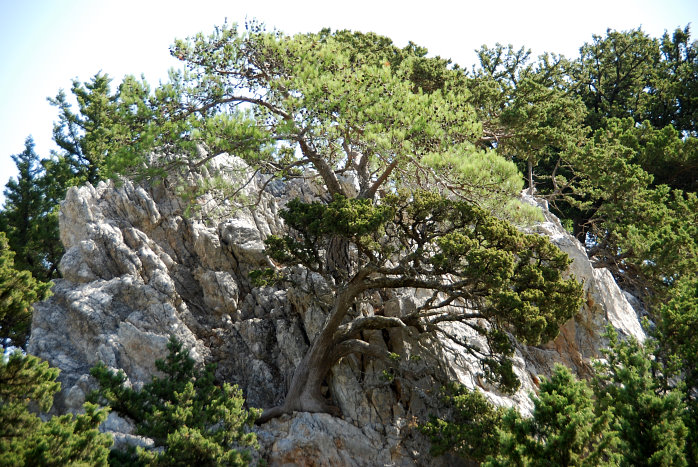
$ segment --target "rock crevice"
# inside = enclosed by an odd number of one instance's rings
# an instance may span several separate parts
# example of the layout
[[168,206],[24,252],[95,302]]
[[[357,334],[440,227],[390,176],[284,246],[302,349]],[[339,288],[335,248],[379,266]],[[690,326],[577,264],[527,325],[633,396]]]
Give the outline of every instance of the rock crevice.
[[[249,271],[268,265],[263,239],[284,229],[278,213],[288,199],[298,196],[306,200],[318,195],[311,188],[298,183],[270,183],[255,209],[240,207],[227,217],[217,217],[215,197],[206,198],[198,217],[186,218],[183,204],[166,183],[146,189],[125,180],[119,187],[110,182],[70,189],[60,209],[61,240],[67,249],[59,267],[64,278],[55,281],[52,298],[36,304],[28,350],[61,369],[62,390],[54,406],[57,412],[78,411],[93,384],[88,370],[100,360],[113,369],[122,369],[133,384],[147,382],[155,374],[154,359],[164,357],[170,334],[181,340],[198,362],[216,362],[218,379],[240,385],[250,406],[271,407],[281,402],[293,372],[322,326],[327,312],[320,299],[328,289],[320,277],[298,267],[293,273],[298,288],[253,287],[248,278]],[[546,219],[530,230],[548,237],[574,260],[570,272],[585,285],[586,303],[575,317],[563,326],[557,339],[540,347],[516,346],[515,370],[523,385],[514,396],[505,396],[479,378],[480,366],[456,341],[445,338],[415,339],[403,330],[365,331],[364,339],[410,359],[410,373],[386,379],[390,369],[384,362],[352,356],[339,361],[328,379],[327,393],[342,410],[342,420],[326,414],[299,413],[273,420],[258,429],[263,455],[271,465],[318,465],[306,460],[321,457],[329,465],[429,464],[427,443],[415,429],[415,421],[438,411],[438,386],[453,377],[469,387],[481,389],[491,401],[504,406],[516,405],[525,413],[532,409],[528,394],[537,388],[539,374],[549,374],[555,362],[565,363],[581,375],[588,375],[590,362],[604,345],[601,335],[609,323],[622,334],[644,339],[637,315],[607,270],[593,269],[582,247],[541,204]],[[420,299],[412,290],[366,298],[366,314],[378,309],[387,315],[402,315]],[[123,442],[147,443],[130,433],[130,424],[114,419],[106,425]],[[480,339],[469,327],[454,322],[448,332],[456,338],[472,342]],[[262,185],[262,178],[254,178],[245,189],[254,194]],[[244,168],[241,161],[226,155],[221,163]]]

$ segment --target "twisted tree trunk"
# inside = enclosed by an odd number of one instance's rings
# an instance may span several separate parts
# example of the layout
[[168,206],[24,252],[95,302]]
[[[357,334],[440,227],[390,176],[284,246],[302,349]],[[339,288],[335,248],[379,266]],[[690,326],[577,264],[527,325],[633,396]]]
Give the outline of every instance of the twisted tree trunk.
[[334,415],[339,415],[339,409],[331,405],[323,396],[321,390],[322,383],[333,365],[343,355],[335,351],[338,343],[335,338],[335,334],[342,323],[355,298],[364,288],[363,280],[365,275],[358,273],[349,284],[341,288],[337,293],[332,311],[327,319],[323,328],[295,370],[287,395],[282,405],[265,410],[256,423],[261,424],[282,414],[297,411],[330,413]]

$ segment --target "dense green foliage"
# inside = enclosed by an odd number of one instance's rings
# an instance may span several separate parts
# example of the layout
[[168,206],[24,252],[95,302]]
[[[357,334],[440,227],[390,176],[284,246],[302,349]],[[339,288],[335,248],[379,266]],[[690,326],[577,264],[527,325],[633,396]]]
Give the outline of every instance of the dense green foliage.
[[533,398],[534,409],[532,418],[523,418],[516,410],[510,410],[503,416],[499,429],[499,451],[495,457],[489,459],[486,465],[498,466],[523,465],[539,466],[548,465],[571,466],[582,466],[617,465],[620,456],[613,452],[617,441],[614,433],[610,430],[611,410],[607,409],[595,414],[591,391],[584,381],[577,381],[565,366],[557,366],[550,379],[542,378],[539,393]]
[[0,466],[42,465],[47,466],[82,465],[107,466],[107,458],[112,441],[109,435],[99,433],[97,427],[106,419],[108,411],[90,403],[84,405],[85,413],[78,415],[54,416],[43,422],[36,412],[36,408],[45,413],[52,407],[54,394],[60,389],[60,384],[55,381],[60,371],[35,357],[23,354],[18,350],[8,355],[4,354],[4,348],[0,346],[0,428]]
[[667,370],[665,376],[664,386],[672,386],[671,376],[682,383],[678,386],[682,391],[684,401],[689,408],[684,415],[685,424],[689,429],[688,444],[687,448],[688,458],[692,464],[698,463],[698,335],[696,331],[698,327],[698,277],[683,279],[672,291],[670,299],[660,310],[658,323],[654,331],[657,341],[657,356]]
[[691,41],[688,27],[656,40],[639,30],[625,32],[608,31],[605,37],[596,36],[581,48],[580,58],[572,60],[546,53],[533,62],[527,50],[498,45],[493,48],[484,47],[479,51],[480,63],[467,83],[485,129],[480,143],[513,157],[529,175],[529,188],[536,186],[539,195],[549,199],[557,213],[587,247],[590,258],[599,265],[610,268],[619,283],[650,305],[662,301],[674,280],[698,270],[696,181],[698,177],[698,151],[696,122],[698,47]]
[[[687,445],[686,410],[680,391],[666,389],[660,376],[663,369],[657,367],[648,349],[631,340],[622,342],[612,330],[608,333],[609,347],[603,360],[596,362],[596,374],[591,383],[577,380],[566,367],[557,365],[550,379],[543,377],[537,395],[530,394],[535,407],[531,417],[523,417],[514,409],[496,409],[479,394],[459,388],[446,402],[452,413],[440,418],[434,417],[422,426],[422,431],[430,437],[434,454],[454,452],[464,457],[481,461],[493,466],[538,466],[549,465],[582,466],[610,465],[631,466],[672,466],[689,465],[690,453]],[[496,425],[496,435],[482,435]]]
[[10,250],[9,245],[4,233],[0,231],[0,345],[4,346],[11,345],[24,348],[28,336],[32,313],[32,305],[36,302],[46,299],[49,295],[50,283],[40,282],[33,278],[30,272],[26,270],[18,270],[14,263],[14,252]]
[[134,453],[113,453],[114,461],[147,465],[180,466],[195,465],[247,465],[251,459],[249,450],[257,448],[256,435],[248,430],[259,413],[255,409],[245,410],[241,390],[228,384],[216,385],[214,379],[215,368],[210,365],[202,371],[195,369],[195,362],[174,337],[168,344],[169,353],[165,360],[156,360],[156,368],[163,373],[163,377],[155,377],[138,392],[125,384],[126,377],[122,372],[114,373],[103,365],[96,365],[90,373],[99,381],[100,389],[90,396],[91,400],[104,404],[135,421],[137,426],[137,433],[152,438],[159,450],[145,450],[140,448]]
[[[507,335],[509,331],[521,341],[533,343],[550,340],[557,335],[560,324],[570,318],[581,306],[581,286],[575,279],[562,279],[570,259],[542,236],[523,234],[507,223],[464,201],[453,201],[435,193],[418,191],[408,195],[385,196],[378,205],[366,199],[349,199],[337,194],[331,203],[291,201],[280,214],[292,231],[283,238],[272,236],[266,240],[269,254],[275,260],[288,265],[301,264],[320,274],[328,274],[324,252],[337,237],[344,238],[357,249],[356,263],[344,269],[352,283],[363,290],[414,287],[433,293],[425,304],[392,325],[384,322],[380,327],[391,327],[404,324],[426,331],[442,332],[437,325],[442,322],[462,321],[487,338],[489,350],[463,342],[464,348],[480,359],[487,369],[486,376],[500,383],[504,390],[514,390],[519,386],[508,358],[513,352],[512,342]],[[486,326],[474,320],[486,320]]]
[[619,451],[622,455],[621,465],[686,465],[687,454],[685,445],[687,430],[683,421],[686,408],[682,401],[680,392],[676,390],[668,390],[657,375],[663,372],[662,368],[653,363],[649,344],[643,347],[634,339],[620,340],[614,330],[608,330],[609,348],[604,353],[605,359],[598,362],[593,383],[597,406],[603,409],[609,408],[613,410],[614,420],[613,428],[617,431],[620,442]]
[[[49,100],[59,111],[53,137],[60,150],[44,160],[35,155],[31,138],[14,158],[20,175],[7,186],[0,217],[0,332],[13,345],[25,343],[31,302],[45,298],[48,286],[34,280],[55,279],[62,249],[58,241],[57,206],[69,186],[122,175],[156,183],[163,176],[184,180],[188,171],[204,169],[222,151],[239,156],[267,181],[302,179],[316,185],[321,194],[314,202],[293,200],[282,213],[289,234],[267,239],[267,251],[277,266],[250,274],[255,286],[289,280],[291,268],[299,264],[325,278],[334,300],[318,299],[329,314],[326,325],[298,367],[284,405],[271,410],[264,419],[294,410],[333,411],[320,395],[320,385],[333,363],[352,352],[385,358],[387,354],[362,339],[362,330],[406,327],[455,339],[437,324],[459,320],[487,338],[487,348],[459,342],[482,362],[486,375],[511,391],[518,385],[511,367],[512,336],[528,344],[550,339],[579,306],[580,286],[562,278],[568,259],[542,238],[520,234],[508,222],[525,223],[539,214],[517,199],[525,173],[529,192],[545,198],[570,231],[582,242],[595,266],[609,268],[620,285],[637,296],[648,311],[655,339],[644,346],[619,340],[611,333],[607,359],[598,365],[591,387],[559,368],[541,384],[532,419],[495,411],[478,395],[455,389],[448,399],[453,406],[453,420],[433,420],[424,430],[434,439],[434,453],[452,449],[474,460],[524,465],[563,464],[679,465],[698,461],[698,342],[692,333],[698,323],[698,127],[698,43],[692,42],[689,26],[653,39],[640,29],[591,37],[575,59],[547,53],[536,59],[524,48],[496,45],[478,50],[479,64],[469,72],[413,43],[400,48],[381,35],[329,30],[289,37],[251,22],[176,41],[170,52],[185,65],[156,89],[131,75],[112,91],[109,76],[100,73]],[[124,387],[123,377],[98,368],[103,400],[138,421],[142,430],[166,448],[160,454],[140,452],[141,461],[186,464],[189,455],[227,463],[245,462],[245,454],[225,450],[232,444],[253,445],[242,428],[255,417],[241,409],[240,393],[231,387],[215,388],[211,371],[196,372],[182,349],[172,343],[170,360],[158,364],[168,378],[156,379],[140,393]],[[416,286],[434,295],[406,317],[354,316],[351,311],[372,291]],[[190,199],[205,191],[230,199],[233,206],[256,201],[238,196],[248,177],[230,185],[214,175],[180,193]],[[500,427],[497,436],[483,434],[485,425]],[[90,421],[101,417],[90,407]],[[202,417],[222,420],[213,425]]]
[[100,179],[100,172],[104,169],[105,162],[115,144],[115,133],[118,129],[115,104],[120,97],[116,94],[111,94],[109,75],[98,73],[86,84],[74,79],[71,91],[78,105],[78,113],[73,112],[66,94],[62,89],[55,98],[49,100],[59,111],[58,122],[54,124],[54,142],[62,151],[53,160],[71,176],[70,185],[76,185],[86,182],[96,184]]
[[63,249],[58,238],[58,202],[64,196],[65,192],[56,193],[56,179],[46,174],[43,163],[35,152],[33,140],[29,136],[25,143],[25,151],[12,157],[18,169],[18,177],[9,181],[4,191],[5,200],[3,208],[0,212],[0,231],[5,232],[11,249],[16,253],[14,261],[18,269],[30,271],[34,277],[40,280],[48,280],[58,276],[57,265],[63,253]]
[[495,428],[501,426],[504,413],[504,409],[495,407],[478,391],[470,391],[455,382],[444,389],[444,403],[452,412],[446,417],[440,418],[432,416],[429,421],[420,426],[420,431],[429,437],[431,444],[430,454],[437,456],[450,452],[454,452],[460,456],[471,461],[482,462],[499,451],[499,436]]

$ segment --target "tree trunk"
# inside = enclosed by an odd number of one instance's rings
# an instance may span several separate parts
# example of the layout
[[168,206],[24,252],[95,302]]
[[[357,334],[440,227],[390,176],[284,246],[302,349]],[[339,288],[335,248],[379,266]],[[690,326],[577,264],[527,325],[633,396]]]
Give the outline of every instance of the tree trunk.
[[533,163],[531,159],[528,159],[527,163],[528,167],[528,194],[532,196],[534,194],[533,173]]
[[361,286],[353,281],[337,293],[334,306],[323,328],[295,370],[290,386],[283,404],[273,408],[265,410],[256,423],[261,424],[282,414],[297,411],[329,413],[338,416],[339,409],[329,404],[326,399],[322,396],[321,389],[322,382],[334,363],[334,335],[355,298],[361,290]]
[[338,281],[344,282],[353,275],[353,266],[350,255],[350,243],[348,239],[341,236],[336,235],[331,238],[327,247],[326,258],[326,271],[330,274]]
[[265,410],[256,423],[260,424],[286,413],[295,412],[328,413],[339,416],[339,409],[331,405],[322,395],[321,386],[333,363],[331,359],[332,351],[332,332],[326,327],[319,335],[295,370],[288,392],[282,405]]

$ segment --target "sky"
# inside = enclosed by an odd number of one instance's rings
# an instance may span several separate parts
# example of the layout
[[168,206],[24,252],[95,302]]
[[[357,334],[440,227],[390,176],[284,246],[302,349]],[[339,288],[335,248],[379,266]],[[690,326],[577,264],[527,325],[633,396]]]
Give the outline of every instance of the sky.
[[169,56],[168,49],[175,39],[213,31],[214,25],[257,19],[271,29],[278,29],[288,34],[314,32],[326,27],[378,33],[389,37],[400,47],[411,41],[428,48],[431,55],[439,55],[469,69],[476,60],[475,50],[482,45],[509,44],[529,47],[535,56],[545,51],[576,57],[580,46],[592,39],[592,34],[604,35],[608,28],[623,31],[640,27],[653,37],[660,37],[664,31],[693,24],[693,39],[698,39],[698,0],[588,0],[581,2],[558,0],[477,0],[426,1],[356,0],[341,2],[324,1],[208,0],[0,0],[0,159],[0,192],[16,171],[11,155],[23,152],[26,138],[32,135],[37,153],[43,159],[56,149],[52,141],[52,127],[58,111],[48,103],[47,97],[55,97],[60,88],[69,91],[73,79],[87,81],[99,71],[110,74],[114,89],[126,74],[143,75],[153,85],[166,79],[168,69],[180,64]]

